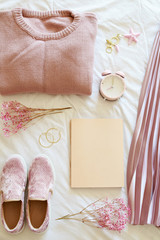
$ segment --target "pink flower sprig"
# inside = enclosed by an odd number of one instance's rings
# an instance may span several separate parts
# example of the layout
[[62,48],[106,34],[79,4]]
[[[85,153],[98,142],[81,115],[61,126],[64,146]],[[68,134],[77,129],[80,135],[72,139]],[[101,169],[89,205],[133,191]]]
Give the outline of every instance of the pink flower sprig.
[[36,108],[30,108],[16,101],[11,101],[7,102],[4,102],[2,103],[1,118],[3,122],[3,131],[5,136],[7,137],[16,133],[20,130],[22,129],[26,129],[32,121],[33,120],[44,117],[46,115],[60,113],[64,110],[69,109],[71,109],[71,107],[59,108],[46,109]]
[[73,214],[69,214],[55,220],[69,219],[73,219],[76,220],[94,227],[105,229],[112,230],[120,232],[124,229],[129,219],[131,212],[130,208],[126,206],[122,198],[117,198],[111,201],[109,201],[107,197],[106,199],[102,199],[98,200],[97,201],[90,204],[79,212]]

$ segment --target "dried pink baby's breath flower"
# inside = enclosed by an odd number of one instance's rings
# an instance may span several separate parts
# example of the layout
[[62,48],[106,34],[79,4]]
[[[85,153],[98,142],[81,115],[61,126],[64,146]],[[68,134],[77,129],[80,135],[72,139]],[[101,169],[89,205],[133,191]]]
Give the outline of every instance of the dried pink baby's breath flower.
[[21,129],[24,129],[31,124],[31,121],[36,119],[41,118],[46,115],[51,114],[61,113],[64,110],[69,109],[72,107],[60,108],[45,109],[35,108],[30,108],[16,101],[11,101],[7,102],[4,102],[2,103],[1,118],[3,122],[3,131],[5,136],[7,137],[16,133]]
[[116,231],[121,232],[125,227],[128,221],[131,211],[125,204],[122,198],[117,198],[111,201],[109,201],[107,197],[106,199],[102,199],[98,200],[95,202],[90,204],[79,212],[73,214],[69,214],[57,219],[57,220],[66,219],[73,219],[89,225],[92,226],[99,228],[107,229]]

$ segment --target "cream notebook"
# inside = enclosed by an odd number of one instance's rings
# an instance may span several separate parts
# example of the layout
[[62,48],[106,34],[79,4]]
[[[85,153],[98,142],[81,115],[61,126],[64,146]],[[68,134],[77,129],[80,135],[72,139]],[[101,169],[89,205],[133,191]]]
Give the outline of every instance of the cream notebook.
[[76,188],[103,187],[124,187],[124,175],[123,152],[123,121],[120,119],[72,119],[71,122],[71,187]]

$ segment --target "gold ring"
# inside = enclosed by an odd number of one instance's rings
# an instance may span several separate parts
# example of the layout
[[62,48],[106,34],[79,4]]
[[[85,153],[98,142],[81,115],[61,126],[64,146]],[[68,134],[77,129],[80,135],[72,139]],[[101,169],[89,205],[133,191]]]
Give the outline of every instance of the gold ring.
[[[51,128],[47,130],[46,134],[46,138],[49,143],[57,143],[61,138],[61,132],[56,128]],[[57,140],[55,141],[50,141],[48,137],[49,132],[53,130],[56,130],[59,134],[59,136]],[[53,138],[54,140],[54,136],[53,134]]]
[[46,135],[45,136],[47,140],[46,133],[47,132],[43,133],[39,136],[39,140],[38,140],[40,145],[45,148],[48,148],[52,146],[53,145],[53,141],[52,143],[50,142],[49,141],[50,144],[48,146],[44,145],[41,143],[41,139],[42,135]]
[[[112,47],[107,46],[106,51],[106,52],[110,54],[111,52],[112,54]],[[109,51],[109,49],[110,49],[110,50]]]
[[113,43],[113,44],[117,45],[119,42],[119,38],[117,37],[112,37]]

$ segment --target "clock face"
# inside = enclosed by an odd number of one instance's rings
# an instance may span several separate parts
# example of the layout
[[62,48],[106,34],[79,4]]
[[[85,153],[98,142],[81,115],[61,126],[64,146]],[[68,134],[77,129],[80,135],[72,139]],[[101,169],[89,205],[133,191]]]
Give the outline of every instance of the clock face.
[[125,84],[123,78],[119,77],[121,76],[113,75],[112,74],[107,76],[102,80],[102,83],[101,81],[100,91],[103,97],[109,100],[115,100],[119,98],[123,95],[125,88]]

